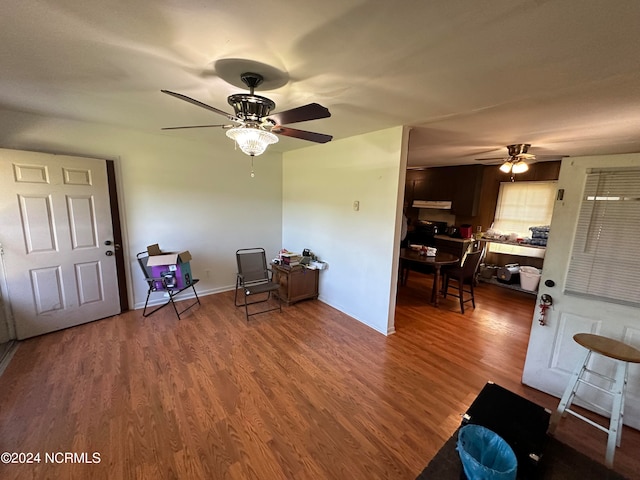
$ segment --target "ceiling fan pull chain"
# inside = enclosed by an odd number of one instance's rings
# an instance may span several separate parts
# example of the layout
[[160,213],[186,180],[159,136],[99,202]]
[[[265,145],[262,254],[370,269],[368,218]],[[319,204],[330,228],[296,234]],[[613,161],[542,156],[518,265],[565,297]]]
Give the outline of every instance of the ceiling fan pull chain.
[[255,177],[254,168],[254,158],[252,155],[251,160],[251,171],[250,175],[252,179],[253,178]]

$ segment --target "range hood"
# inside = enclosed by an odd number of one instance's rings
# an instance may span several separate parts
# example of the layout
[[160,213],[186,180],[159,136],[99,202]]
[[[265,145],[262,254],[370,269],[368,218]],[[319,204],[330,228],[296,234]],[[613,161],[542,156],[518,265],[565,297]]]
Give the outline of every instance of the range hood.
[[452,201],[432,201],[418,200],[414,200],[412,207],[416,208],[426,208],[433,209],[450,210],[452,207]]

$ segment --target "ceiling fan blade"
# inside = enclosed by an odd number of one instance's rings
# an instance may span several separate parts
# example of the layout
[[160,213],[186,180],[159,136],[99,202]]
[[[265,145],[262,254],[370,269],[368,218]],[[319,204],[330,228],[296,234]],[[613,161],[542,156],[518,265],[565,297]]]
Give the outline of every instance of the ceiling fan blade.
[[509,157],[508,156],[505,156],[501,157],[481,158],[474,158],[474,160],[478,162],[491,163],[503,163],[509,159]]
[[213,125],[200,125],[188,126],[168,127],[164,127],[160,129],[162,130],[166,130],[187,129],[199,128],[220,127],[231,127],[231,125],[220,124],[217,124]]
[[274,133],[295,138],[301,139],[318,143],[326,143],[332,140],[333,136],[324,134],[285,127],[279,125],[270,130]]
[[330,117],[331,115],[328,109],[317,103],[313,103],[274,114],[269,116],[268,119],[272,121],[277,125],[289,124],[294,123]]
[[185,95],[178,93],[166,90],[161,90],[161,92],[175,97],[195,105],[206,109],[213,112],[224,116],[230,120],[236,122],[241,122],[240,119],[230,114],[211,106],[194,99]]

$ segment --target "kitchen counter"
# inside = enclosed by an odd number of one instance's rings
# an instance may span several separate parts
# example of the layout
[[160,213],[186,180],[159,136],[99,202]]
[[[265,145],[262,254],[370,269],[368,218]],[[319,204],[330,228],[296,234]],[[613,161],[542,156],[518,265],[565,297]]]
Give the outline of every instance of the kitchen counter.
[[467,239],[460,238],[456,238],[445,235],[435,235],[435,239],[450,241],[462,243],[471,242],[475,241],[474,240],[473,238],[465,238]]
[[529,244],[530,243],[521,243],[503,240],[487,238],[483,237],[483,238],[478,239],[479,242],[501,244],[514,246],[538,249],[546,249],[546,246]]

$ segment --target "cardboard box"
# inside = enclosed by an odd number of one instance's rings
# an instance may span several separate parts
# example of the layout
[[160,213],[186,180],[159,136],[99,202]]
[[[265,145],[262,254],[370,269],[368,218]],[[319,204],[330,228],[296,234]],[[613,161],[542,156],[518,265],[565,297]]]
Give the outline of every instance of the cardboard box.
[[[158,244],[154,244],[147,247],[149,255],[147,266],[151,268],[151,273],[154,278],[164,278],[167,287],[175,289],[181,289],[190,285],[193,278],[190,265],[190,261],[192,257],[189,251],[167,253],[160,250]],[[159,282],[156,288],[160,289],[164,289],[163,283]]]

